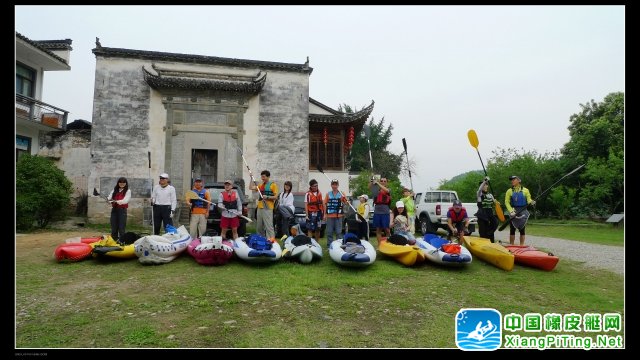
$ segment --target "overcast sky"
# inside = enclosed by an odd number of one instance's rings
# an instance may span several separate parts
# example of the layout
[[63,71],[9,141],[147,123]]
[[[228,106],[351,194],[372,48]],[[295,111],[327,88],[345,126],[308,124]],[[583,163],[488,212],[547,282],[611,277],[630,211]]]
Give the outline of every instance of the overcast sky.
[[16,31],[32,40],[72,39],[71,71],[46,72],[43,101],[71,112],[69,122],[76,119],[92,120],[95,62],[92,51],[97,36],[104,47],[122,48],[303,64],[308,56],[314,70],[310,77],[310,96],[333,108],[345,103],[359,110],[374,100],[373,118],[393,124],[392,152],[403,152],[402,138],[406,138],[409,157],[417,167],[412,174],[414,187],[419,191],[462,173],[481,168],[477,153],[467,139],[468,129],[475,129],[479,139],[479,149],[485,163],[498,148],[512,148],[545,152],[558,151],[569,139],[569,116],[580,111],[580,104],[591,100],[600,101],[610,92],[625,91],[625,8],[621,6],[229,6],[15,6]]

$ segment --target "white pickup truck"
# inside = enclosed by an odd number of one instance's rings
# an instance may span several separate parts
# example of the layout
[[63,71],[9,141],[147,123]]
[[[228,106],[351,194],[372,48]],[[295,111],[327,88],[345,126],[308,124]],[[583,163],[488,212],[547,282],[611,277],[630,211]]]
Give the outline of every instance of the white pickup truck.
[[[416,207],[415,213],[416,229],[419,229],[423,235],[430,233],[436,233],[438,228],[447,229],[447,211],[452,205],[453,201],[459,199],[456,191],[448,190],[431,190],[426,192],[416,193],[415,203]],[[477,218],[474,214],[478,211],[477,203],[463,203],[462,205],[466,210],[470,220],[469,227],[469,232],[474,233],[477,222]]]

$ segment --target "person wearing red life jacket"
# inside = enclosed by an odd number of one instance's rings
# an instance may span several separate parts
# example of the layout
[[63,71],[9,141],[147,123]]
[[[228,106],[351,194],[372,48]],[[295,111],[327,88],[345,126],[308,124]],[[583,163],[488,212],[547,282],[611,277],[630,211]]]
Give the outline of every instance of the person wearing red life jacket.
[[239,216],[242,211],[242,201],[236,189],[233,189],[233,181],[229,179],[224,181],[224,190],[220,193],[218,201],[218,207],[223,210],[220,219],[221,237],[226,238],[227,229],[231,228],[233,240],[238,239],[238,228],[240,224]]
[[127,218],[128,203],[131,198],[131,191],[128,187],[128,182],[126,178],[120,177],[116,185],[107,198],[112,203],[112,209],[110,218],[111,228],[111,235],[114,240],[118,240],[124,237]]
[[465,209],[462,204],[459,200],[453,200],[453,206],[448,209],[447,214],[448,238],[450,241],[452,236],[469,235],[468,226],[470,220]]

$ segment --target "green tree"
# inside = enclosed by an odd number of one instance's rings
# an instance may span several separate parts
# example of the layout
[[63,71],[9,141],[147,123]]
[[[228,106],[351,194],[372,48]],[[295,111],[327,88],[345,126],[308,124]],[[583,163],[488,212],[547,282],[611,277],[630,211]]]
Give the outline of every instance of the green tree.
[[[373,171],[377,174],[381,174],[391,180],[397,180],[399,176],[403,162],[403,158],[402,154],[395,154],[386,149],[391,143],[391,139],[393,128],[392,124],[386,126],[384,118],[376,122],[372,116],[368,124],[370,131],[371,157],[373,161]],[[371,171],[371,165],[367,140],[365,131],[362,131],[356,135],[349,157],[348,155],[349,170],[353,172],[360,172],[366,170]]]
[[580,204],[583,210],[587,210],[585,215],[601,217],[607,216],[613,213],[622,212],[624,209],[624,154],[621,152],[614,152],[612,151],[607,159],[597,158],[593,158],[588,160],[584,174],[581,177],[585,182],[580,193]]
[[576,189],[572,187],[568,187],[561,185],[550,190],[549,200],[555,209],[555,213],[562,219],[567,219],[571,218],[574,214],[572,208],[575,203],[576,193],[577,193]]
[[568,166],[574,168],[578,165],[585,163],[592,158],[608,159],[611,152],[624,153],[624,92],[615,92],[607,95],[602,102],[597,103],[593,100],[589,103],[580,105],[582,109],[580,113],[571,115],[569,129],[571,139],[565,145],[562,150],[562,155],[575,161]]
[[[372,176],[371,172],[367,170],[363,170],[357,177],[351,178],[349,185],[352,192],[352,197],[356,197],[362,194],[366,194],[371,198],[371,192],[368,187],[368,185]],[[403,186],[400,181],[396,178],[397,179],[389,179],[387,186],[390,190],[392,199],[392,209],[394,206],[395,202],[399,200],[402,196],[402,190]]]
[[615,92],[607,95],[602,102],[597,103],[593,99],[590,103],[580,105],[582,109],[580,113],[571,115],[569,130],[571,139],[562,149],[563,158],[565,166],[564,173],[568,172],[581,164],[586,164],[584,173],[579,177],[569,180],[569,184],[582,187],[579,193],[580,212],[584,212],[588,215],[605,216],[612,213],[623,211],[624,207],[624,92]]
[[16,227],[20,230],[30,230],[35,222],[40,229],[46,227],[51,220],[63,218],[70,201],[70,197],[72,190],[72,184],[65,176],[63,171],[59,169],[48,159],[27,154],[20,157],[16,165]]
[[478,186],[479,188],[478,182],[484,178],[484,172],[481,170],[476,170],[458,175],[449,180],[441,181],[438,189],[443,190],[455,190],[462,202],[476,202],[476,197]]
[[551,202],[547,201],[547,196],[540,197],[543,191],[545,190],[563,176],[563,162],[557,152],[551,152],[539,153],[535,150],[527,151],[524,150],[518,151],[514,149],[498,149],[488,165],[487,170],[492,181],[493,188],[496,193],[496,197],[503,205],[505,202],[505,195],[510,186],[509,176],[514,175],[519,176],[522,180],[522,185],[529,189],[532,198],[537,199],[537,203],[533,211],[534,215],[545,215],[553,212],[553,206]]

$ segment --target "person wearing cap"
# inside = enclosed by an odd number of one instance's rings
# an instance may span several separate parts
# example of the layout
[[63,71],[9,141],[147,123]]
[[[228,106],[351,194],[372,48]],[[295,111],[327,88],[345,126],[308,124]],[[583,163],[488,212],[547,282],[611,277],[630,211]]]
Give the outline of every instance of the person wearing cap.
[[409,220],[406,214],[405,204],[402,200],[398,200],[395,204],[395,209],[391,213],[391,222],[393,230],[393,235],[400,235],[406,238],[409,245],[414,245],[416,242],[415,236],[410,232],[409,227]]
[[368,185],[372,195],[374,206],[373,224],[376,229],[376,237],[379,245],[382,237],[382,232],[384,232],[386,237],[390,238],[390,218],[391,194],[388,185],[388,179],[385,177],[381,177],[378,181],[374,176]]
[[256,187],[255,184],[250,185],[250,189],[253,191],[259,192],[259,197],[257,201],[257,217],[256,232],[268,239],[275,239],[275,232],[273,224],[273,211],[275,202],[278,198],[279,191],[276,183],[270,181],[270,171],[264,169],[261,173],[261,177],[262,183]]
[[469,235],[468,227],[470,219],[469,218],[466,209],[462,205],[462,203],[458,200],[454,200],[452,206],[447,210],[448,239],[451,240],[451,237],[454,236],[459,237],[459,235]]
[[369,232],[368,221],[371,209],[368,203],[368,195],[364,194],[359,196],[360,202],[357,209],[359,218],[360,217],[361,221],[358,224],[359,239],[369,240]]
[[489,239],[493,244],[495,241],[494,233],[498,226],[498,219],[495,213],[495,202],[498,202],[490,192],[489,194],[489,178],[487,175],[483,181],[479,181],[479,187],[477,191],[477,198],[478,210],[475,215],[478,219],[479,237]]
[[305,195],[305,201],[306,225],[309,238],[314,237],[317,242],[320,242],[321,228],[321,222],[324,216],[323,195],[319,190],[317,180],[311,179],[309,183],[309,189]]
[[[187,197],[187,201],[191,207],[190,216],[189,231],[192,238],[202,237],[206,231],[207,219],[209,215],[209,203],[202,200],[194,200]],[[194,183],[192,191],[196,193],[198,197],[206,200],[211,201],[209,192],[203,188],[203,183],[202,179],[198,177],[199,178],[194,179]]]
[[161,222],[165,228],[167,225],[174,225],[172,219],[177,205],[177,201],[175,189],[173,186],[168,184],[169,176],[166,172],[159,175],[159,184],[154,186],[151,198],[153,208],[154,224],[154,235],[160,235]]
[[[324,202],[324,206],[326,213],[325,217],[326,223],[326,227],[325,231],[327,240],[327,248],[336,239],[341,238],[343,213],[343,205],[348,201],[339,190],[339,182],[336,178],[331,181],[331,188],[333,189],[326,194]],[[335,239],[333,238],[335,233]]]
[[227,239],[227,230],[231,228],[233,240],[238,239],[238,228],[240,225],[240,221],[239,216],[242,210],[242,201],[236,189],[233,189],[233,182],[230,178],[224,181],[224,190],[219,194],[218,201],[218,208],[222,209],[220,221],[221,235],[223,239]]
[[525,241],[525,226],[530,214],[527,209],[527,205],[535,205],[535,200],[532,200],[529,190],[521,185],[521,180],[519,176],[513,175],[508,178],[511,182],[511,187],[506,191],[505,198],[505,204],[510,216],[510,235],[509,239],[512,246],[515,242],[515,230],[518,229],[520,235],[519,238],[520,245],[524,245]]
[[407,217],[409,221],[409,232],[414,235],[415,231],[415,212],[414,193],[407,188],[403,188],[403,196],[401,200],[404,204],[405,209]]

